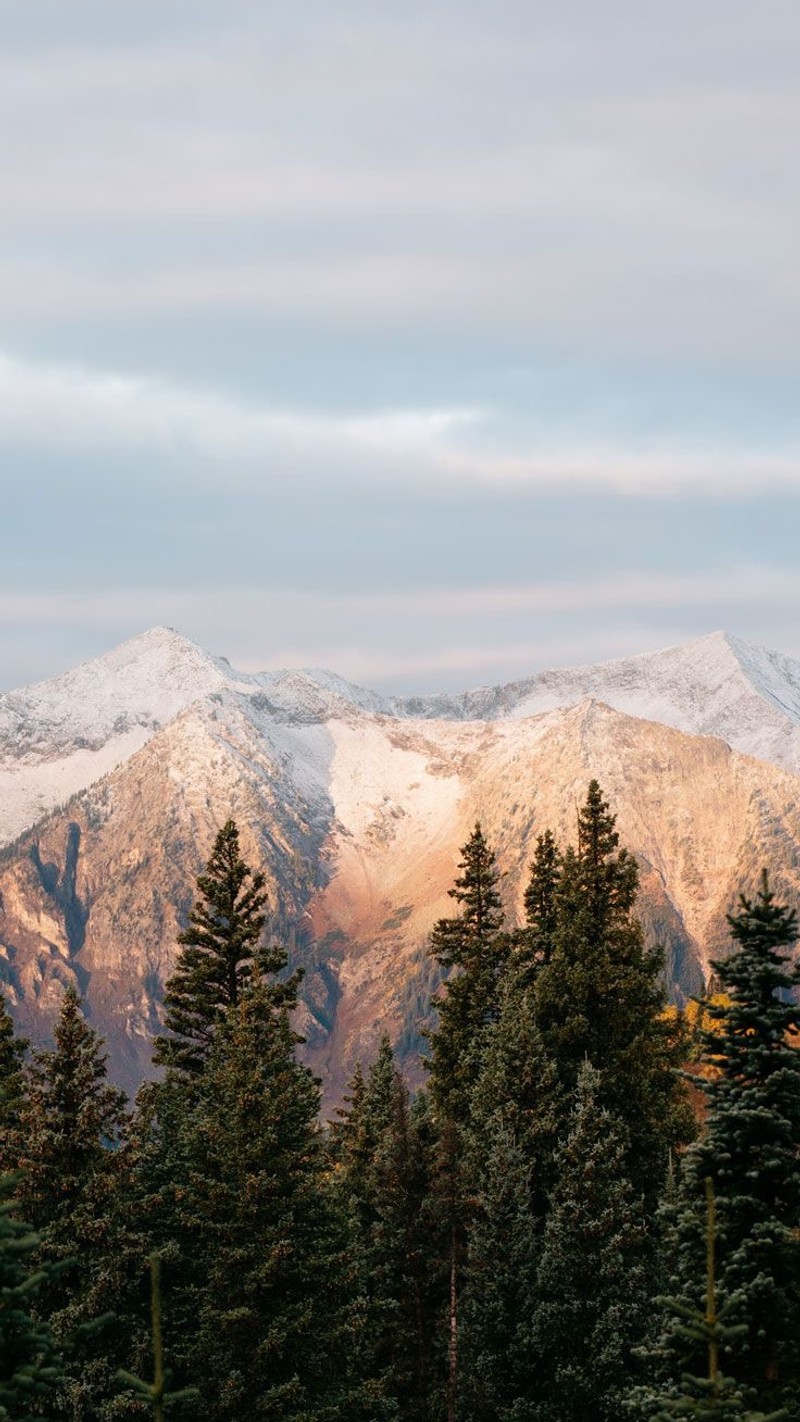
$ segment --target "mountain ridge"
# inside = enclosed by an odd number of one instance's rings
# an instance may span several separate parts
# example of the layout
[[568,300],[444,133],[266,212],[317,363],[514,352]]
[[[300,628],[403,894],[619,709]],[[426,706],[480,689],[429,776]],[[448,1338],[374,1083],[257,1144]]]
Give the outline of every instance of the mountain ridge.
[[[767,863],[780,890],[800,897],[800,776],[794,768],[796,664],[718,634],[683,647],[586,668],[543,673],[481,703],[491,716],[410,715],[412,699],[383,699],[324,672],[240,673],[169,630],[154,629],[102,662],[38,687],[10,707],[34,736],[16,759],[0,737],[0,782],[59,774],[64,760],[86,780],[0,852],[0,975],[21,1027],[41,1041],[69,981],[83,992],[91,1018],[108,1040],[112,1071],[131,1091],[148,1071],[150,1037],[159,1030],[164,983],[174,965],[177,941],[217,828],[231,814],[240,825],[245,856],[266,872],[272,930],[306,972],[298,1025],[307,1038],[306,1055],[334,1104],[357,1057],[368,1059],[387,1027],[412,1078],[417,1071],[420,1036],[437,976],[425,948],[434,919],[452,909],[447,892],[457,871],[459,848],[478,817],[499,857],[505,905],[512,921],[521,916],[525,877],[538,832],[551,827],[564,844],[574,838],[575,812],[592,777],[598,778],[642,871],[641,913],[648,937],[667,949],[667,986],[677,1002],[701,988],[713,957],[726,948],[726,913]],[[727,723],[728,739],[668,725],[665,711],[677,719]],[[72,745],[92,718],[109,738],[95,750]],[[731,744],[735,737],[774,757],[747,754]],[[613,705],[599,691],[635,705],[637,715]],[[540,709],[548,697],[566,703]]]
[[215,657],[173,629],[156,627],[56,678],[0,695],[0,844],[14,838],[38,818],[124,761],[163,725],[196,701],[228,692],[252,698],[277,719],[314,721],[362,713],[417,720],[491,721],[535,715],[593,696],[620,710],[692,733],[719,735],[740,750],[800,772],[800,664],[720,631],[681,646],[581,667],[552,669],[500,686],[426,696],[384,697],[323,669],[287,669],[254,673],[237,671],[223,656]]

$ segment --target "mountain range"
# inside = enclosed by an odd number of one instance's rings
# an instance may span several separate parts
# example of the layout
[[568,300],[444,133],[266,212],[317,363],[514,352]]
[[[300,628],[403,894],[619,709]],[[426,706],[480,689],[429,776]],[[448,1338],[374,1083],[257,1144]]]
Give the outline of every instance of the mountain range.
[[266,872],[271,928],[305,969],[300,1019],[307,1059],[324,1080],[328,1104],[335,1103],[357,1058],[369,1060],[385,1027],[413,1078],[437,976],[425,947],[433,920],[447,911],[461,844],[478,818],[497,853],[507,916],[517,920],[536,836],[550,826],[564,844],[574,839],[576,812],[592,776],[599,780],[642,871],[640,909],[647,933],[667,948],[667,988],[676,1002],[699,990],[727,942],[725,914],[767,865],[780,892],[800,899],[800,664],[720,632],[661,652],[580,668],[545,671],[511,684],[452,695],[385,698],[319,669],[244,674],[170,629],[155,628],[55,680],[0,695],[0,976],[22,1031],[44,1040],[67,982],[77,983],[92,1021],[107,1039],[111,1074],[131,1091],[149,1070],[150,1038],[159,1027],[164,982],[175,962],[176,942],[217,829],[231,815],[239,824],[245,856]]

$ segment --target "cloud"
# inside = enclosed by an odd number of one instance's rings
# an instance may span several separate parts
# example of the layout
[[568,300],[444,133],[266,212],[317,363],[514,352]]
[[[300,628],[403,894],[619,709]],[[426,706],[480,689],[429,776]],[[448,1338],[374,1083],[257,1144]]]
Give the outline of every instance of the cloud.
[[113,586],[93,591],[16,594],[0,590],[0,686],[8,687],[52,675],[158,623],[171,625],[246,671],[292,666],[325,666],[357,682],[389,691],[421,692],[516,680],[547,666],[583,664],[680,643],[719,627],[800,657],[796,612],[800,599],[800,569],[741,563],[723,571],[651,574],[646,569],[620,574],[522,582],[347,593],[334,590],[313,592],[282,585],[225,585],[182,588]]
[[516,435],[516,448],[508,451],[502,410],[463,406],[334,413],[257,405],[209,390],[156,379],[29,362],[0,354],[0,443],[15,448],[94,452],[115,449],[125,453],[190,454],[193,479],[201,468],[212,481],[221,476],[225,485],[268,483],[272,464],[312,483],[333,471],[343,490],[372,483],[376,475],[420,496],[432,493],[456,497],[460,489],[489,490],[501,495],[532,491],[601,491],[633,498],[745,496],[761,490],[800,491],[800,450],[647,442],[619,437],[615,444],[576,445],[568,431],[520,429]]
[[[229,586],[223,589],[113,588],[84,593],[13,593],[0,590],[0,627],[113,629],[126,620],[136,631],[164,621],[181,628],[214,623],[222,616],[221,628],[229,626],[228,604],[245,608],[248,624],[311,629],[318,625],[384,626],[396,620],[409,625],[452,624],[463,629],[465,618],[527,617],[579,613],[599,614],[629,610],[641,612],[703,608],[734,616],[742,609],[800,603],[800,570],[741,564],[731,569],[704,572],[652,573],[646,570],[576,579],[485,586],[435,587],[392,592],[370,589],[358,594],[332,590],[315,592],[280,586]],[[270,660],[262,665],[277,665],[273,651],[262,651]]]
[[537,454],[484,454],[461,450],[437,452],[436,464],[443,478],[453,484],[470,484],[479,487],[521,491],[527,488],[597,490],[638,497],[684,497],[747,496],[759,491],[800,491],[800,450],[787,452],[730,447],[708,448],[679,447],[669,440],[664,447],[631,447],[621,443],[618,447],[557,448]]
[[181,387],[151,378],[93,372],[76,367],[34,364],[5,355],[0,356],[0,440],[6,443],[53,447],[148,449],[165,452],[184,450],[208,460],[262,460],[278,451],[320,456],[353,455],[399,458],[433,448],[447,432],[477,417],[471,410],[396,410],[358,415],[331,415],[317,412],[258,408],[210,391]]

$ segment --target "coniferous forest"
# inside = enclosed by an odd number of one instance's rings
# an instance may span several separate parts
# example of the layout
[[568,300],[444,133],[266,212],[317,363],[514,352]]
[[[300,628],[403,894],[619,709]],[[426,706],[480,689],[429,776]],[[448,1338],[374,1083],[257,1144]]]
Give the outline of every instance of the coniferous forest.
[[267,942],[265,879],[242,859],[235,823],[224,825],[202,876],[166,994],[164,1032],[155,1045],[156,1080],[143,1086],[132,1109],[106,1076],[103,1048],[74,991],[66,990],[51,1049],[29,1050],[0,999],[0,1420],[96,1422],[140,1418],[233,1422],[615,1422],[619,1419],[800,1419],[800,970],[792,965],[797,919],[763,881],[730,917],[731,953],[714,964],[715,994],[687,1015],[665,1006],[662,952],[646,942],[636,916],[637,872],[598,784],[591,782],[573,846],[542,833],[530,868],[522,926],[505,921],[494,854],[477,824],[462,851],[451,915],[435,924],[428,949],[444,976],[436,1026],[427,1036],[425,1089],[411,1095],[384,1036],[375,1060],[357,1067],[336,1120],[321,1125],[319,1084],[299,1059],[292,1014],[300,982],[281,947]]

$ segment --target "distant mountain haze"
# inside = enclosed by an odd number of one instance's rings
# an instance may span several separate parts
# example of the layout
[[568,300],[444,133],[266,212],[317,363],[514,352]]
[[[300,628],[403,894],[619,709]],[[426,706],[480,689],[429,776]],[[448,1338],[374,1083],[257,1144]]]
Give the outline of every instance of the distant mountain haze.
[[272,928],[306,970],[300,1019],[306,1059],[324,1079],[328,1104],[336,1101],[357,1058],[372,1059],[381,1030],[388,1029],[412,1077],[417,1074],[420,1036],[436,981],[425,947],[432,922],[453,907],[448,897],[462,845],[477,817],[498,855],[507,917],[518,921],[535,837],[549,826],[565,844],[575,838],[576,810],[593,775],[598,779],[643,874],[640,910],[648,935],[667,949],[668,988],[677,1002],[702,987],[710,958],[726,949],[725,913],[767,864],[779,892],[800,901],[800,664],[719,632],[677,648],[589,667],[543,672],[522,681],[452,696],[385,698],[317,670],[243,674],[169,629],[157,628],[52,681],[0,696],[0,971],[20,1028],[38,1040],[46,1037],[65,983],[75,982],[108,1046],[111,1074],[131,1091],[149,1071],[151,1034],[159,1029],[163,986],[176,960],[176,942],[217,829],[231,815],[240,826],[244,854],[268,876]]

